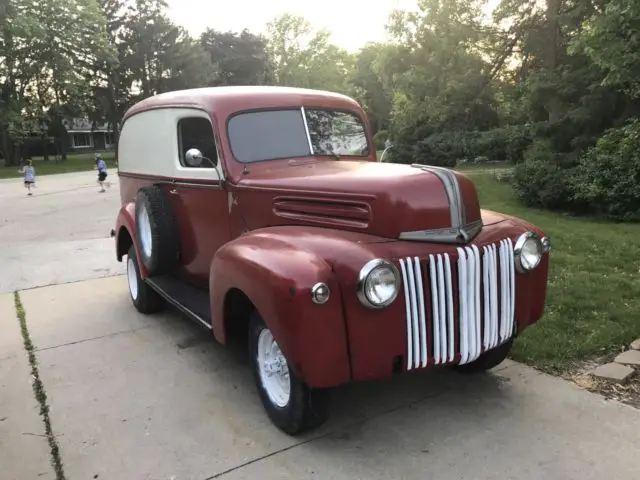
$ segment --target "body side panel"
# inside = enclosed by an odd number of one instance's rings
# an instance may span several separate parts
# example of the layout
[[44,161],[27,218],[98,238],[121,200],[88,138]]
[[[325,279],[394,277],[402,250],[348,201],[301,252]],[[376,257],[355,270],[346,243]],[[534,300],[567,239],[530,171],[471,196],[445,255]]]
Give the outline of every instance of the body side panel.
[[[327,263],[317,255],[266,232],[246,235],[227,244],[215,255],[210,274],[211,296],[211,306],[214,335],[220,342],[225,343],[224,305],[225,297],[230,290],[238,289],[248,297],[273,333],[282,351],[301,377],[312,387],[328,387],[347,382],[350,378],[348,346],[342,310],[342,300],[338,280]],[[312,302],[311,289],[317,282],[325,282],[332,291],[329,301],[321,306]]]

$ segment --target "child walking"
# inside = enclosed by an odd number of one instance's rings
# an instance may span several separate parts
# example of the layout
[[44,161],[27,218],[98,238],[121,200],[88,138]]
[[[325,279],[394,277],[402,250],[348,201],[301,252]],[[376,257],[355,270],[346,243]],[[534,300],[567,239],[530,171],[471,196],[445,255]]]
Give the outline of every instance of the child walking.
[[[107,167],[106,162],[102,159],[100,154],[95,154],[96,166],[98,173],[98,177],[97,181],[101,188],[100,193],[105,192],[104,185],[105,181],[107,177]],[[110,187],[110,182],[107,181],[107,186]]]
[[24,174],[24,185],[28,191],[27,195],[31,196],[32,194],[31,190],[35,185],[35,170],[30,159],[28,159],[25,163],[22,168],[17,171]]

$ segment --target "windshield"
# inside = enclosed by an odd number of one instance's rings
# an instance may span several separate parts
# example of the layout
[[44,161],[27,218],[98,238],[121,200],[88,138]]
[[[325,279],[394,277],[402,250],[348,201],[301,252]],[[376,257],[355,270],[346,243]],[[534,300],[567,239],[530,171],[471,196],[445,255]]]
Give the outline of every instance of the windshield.
[[369,156],[369,147],[365,127],[359,116],[355,113],[341,110],[300,108],[296,109],[261,111],[241,113],[233,117],[228,124],[229,140],[234,157],[241,163],[249,163],[270,160],[315,155],[327,155],[338,157],[343,155],[360,156]]

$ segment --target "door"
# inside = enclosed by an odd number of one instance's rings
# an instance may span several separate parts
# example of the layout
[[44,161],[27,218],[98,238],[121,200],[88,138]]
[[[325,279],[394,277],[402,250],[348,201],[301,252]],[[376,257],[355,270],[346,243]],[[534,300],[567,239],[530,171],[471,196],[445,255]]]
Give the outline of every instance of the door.
[[[229,212],[226,192],[223,187],[224,174],[219,155],[219,150],[216,144],[213,126],[207,113],[197,110],[183,110],[177,122],[178,157],[175,164],[174,181],[169,191],[180,233],[182,273],[186,280],[198,286],[208,288],[210,267],[213,256],[218,249],[230,240]],[[205,158],[199,166],[189,166],[185,160],[186,151],[196,147]]]

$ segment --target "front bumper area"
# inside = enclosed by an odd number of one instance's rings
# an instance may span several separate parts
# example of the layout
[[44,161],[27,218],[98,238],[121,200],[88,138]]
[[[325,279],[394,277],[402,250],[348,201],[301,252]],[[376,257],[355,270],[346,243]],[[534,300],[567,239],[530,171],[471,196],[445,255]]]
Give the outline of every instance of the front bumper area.
[[375,253],[379,258],[392,258],[400,273],[400,291],[395,301],[385,309],[373,310],[365,307],[346,289],[343,293],[347,323],[353,380],[371,380],[405,372],[473,362],[483,353],[509,341],[542,316],[546,294],[548,267],[548,254],[544,254],[539,265],[532,271],[522,274],[515,269],[514,254],[515,240],[521,232],[514,229],[509,234],[487,233],[474,244],[462,246],[427,244],[404,244],[393,247],[399,254],[386,256],[382,250]]

